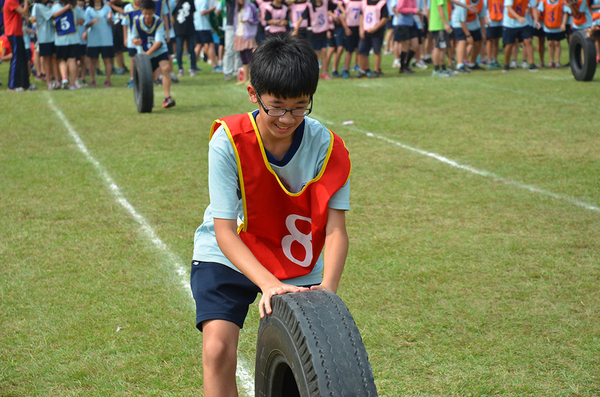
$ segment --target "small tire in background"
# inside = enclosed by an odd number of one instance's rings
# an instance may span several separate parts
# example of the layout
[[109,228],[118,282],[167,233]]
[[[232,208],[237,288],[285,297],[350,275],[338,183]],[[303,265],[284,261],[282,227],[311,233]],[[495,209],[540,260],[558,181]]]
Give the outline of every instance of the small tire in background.
[[137,110],[140,113],[148,113],[152,112],[154,101],[153,73],[150,58],[146,53],[140,53],[135,55],[133,63],[133,85],[134,97]]
[[348,396],[356,397],[367,396],[378,396],[368,356],[358,329],[348,309],[337,295],[328,291],[308,291],[299,293],[279,295],[272,298],[273,313],[262,319],[258,330],[255,376],[255,391],[257,397],[287,397]]
[[577,81],[589,81],[593,80],[597,65],[596,62],[596,50],[593,38],[587,38],[584,31],[577,31],[572,35],[569,47],[570,63],[571,70],[574,77]]

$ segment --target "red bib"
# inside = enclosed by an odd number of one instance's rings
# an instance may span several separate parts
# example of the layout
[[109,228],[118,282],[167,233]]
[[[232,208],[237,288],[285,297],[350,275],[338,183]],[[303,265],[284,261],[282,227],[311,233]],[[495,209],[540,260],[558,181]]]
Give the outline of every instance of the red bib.
[[348,181],[351,167],[349,154],[341,138],[329,131],[331,140],[325,161],[319,174],[305,185],[299,193],[292,193],[287,190],[269,164],[261,138],[251,112],[216,120],[211,128],[211,136],[219,126],[223,126],[233,146],[235,152],[244,211],[244,221],[238,228],[239,236],[261,264],[280,280],[295,278],[309,274],[313,269],[324,246],[329,199]]

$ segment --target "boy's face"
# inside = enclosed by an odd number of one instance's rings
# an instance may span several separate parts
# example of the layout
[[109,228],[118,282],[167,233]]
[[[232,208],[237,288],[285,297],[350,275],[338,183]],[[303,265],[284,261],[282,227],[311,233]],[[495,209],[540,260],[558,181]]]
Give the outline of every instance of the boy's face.
[[292,141],[296,128],[304,121],[304,116],[294,116],[288,111],[282,116],[272,116],[268,115],[264,108],[271,109],[286,109],[290,110],[307,108],[311,106],[311,100],[310,96],[283,99],[267,94],[260,95],[260,102],[254,87],[250,85],[248,88],[249,97],[251,102],[259,105],[259,114],[257,117],[257,126],[264,142],[283,142],[287,140]]
[[142,12],[143,18],[144,16],[144,21],[147,26],[149,26],[153,23],[155,12],[153,9],[143,9]]

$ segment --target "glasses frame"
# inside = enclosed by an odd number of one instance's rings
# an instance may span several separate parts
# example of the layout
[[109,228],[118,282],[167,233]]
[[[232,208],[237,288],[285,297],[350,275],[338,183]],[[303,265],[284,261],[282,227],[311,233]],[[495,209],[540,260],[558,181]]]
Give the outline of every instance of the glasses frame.
[[[308,108],[285,109],[279,108],[267,108],[262,101],[259,94],[255,93],[260,104],[267,115],[273,117],[280,117],[284,116],[288,111],[295,117],[305,117],[309,115],[312,111],[313,105],[313,96],[310,97],[310,107]],[[279,112],[284,111],[280,114],[271,114],[272,111],[277,111]],[[302,111],[302,114],[300,115],[295,114],[296,111]]]

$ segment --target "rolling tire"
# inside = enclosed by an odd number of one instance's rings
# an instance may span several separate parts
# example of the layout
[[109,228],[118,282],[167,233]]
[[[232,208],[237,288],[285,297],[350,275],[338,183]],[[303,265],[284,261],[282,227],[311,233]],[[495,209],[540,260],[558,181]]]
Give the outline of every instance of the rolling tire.
[[258,330],[255,375],[255,392],[257,397],[287,397],[346,396],[358,397],[363,396],[378,396],[367,354],[359,332],[351,315],[346,306],[336,294],[328,291],[308,291],[298,293],[279,295],[272,298],[273,313],[262,319]]
[[150,59],[148,55],[143,53],[135,54],[133,66],[133,87],[135,103],[139,113],[151,113],[154,101],[153,72]]
[[589,81],[593,80],[597,65],[596,64],[596,50],[593,38],[587,38],[584,32],[578,31],[571,36],[571,41],[569,46],[570,62],[571,69],[574,77],[577,81]]

